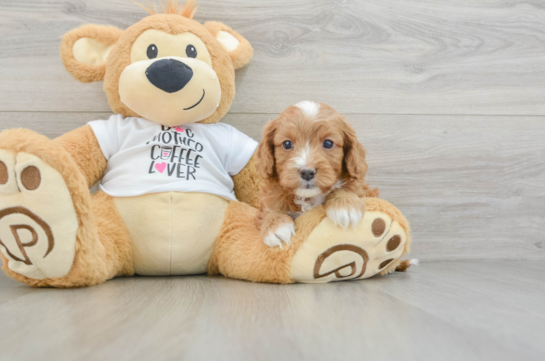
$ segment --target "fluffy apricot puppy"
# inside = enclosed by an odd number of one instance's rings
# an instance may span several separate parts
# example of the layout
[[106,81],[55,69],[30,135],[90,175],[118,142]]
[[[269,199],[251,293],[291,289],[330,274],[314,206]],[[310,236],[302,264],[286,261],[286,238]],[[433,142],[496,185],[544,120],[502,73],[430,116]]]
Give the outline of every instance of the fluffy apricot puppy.
[[263,140],[258,149],[258,168],[264,180],[261,186],[261,203],[262,213],[261,233],[263,240],[268,246],[282,246],[282,242],[290,243],[291,236],[295,234],[293,219],[313,208],[324,203],[328,217],[338,226],[346,229],[350,224],[355,228],[364,213],[364,205],[359,197],[378,196],[378,189],[371,191],[365,181],[367,166],[364,147],[360,144],[353,128],[345,121],[343,116],[326,104],[309,101],[302,101],[288,108],[277,118],[266,125],[263,136]]

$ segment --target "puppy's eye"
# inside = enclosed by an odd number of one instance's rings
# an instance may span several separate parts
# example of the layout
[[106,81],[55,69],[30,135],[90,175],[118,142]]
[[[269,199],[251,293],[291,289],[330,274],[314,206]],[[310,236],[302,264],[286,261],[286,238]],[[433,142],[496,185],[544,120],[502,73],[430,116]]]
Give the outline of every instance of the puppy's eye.
[[287,150],[292,149],[293,145],[291,141],[286,141],[284,142],[283,143],[283,148]]
[[194,46],[190,44],[186,48],[186,55],[190,58],[196,58],[197,56],[197,52]]
[[147,49],[147,56],[149,59],[153,59],[157,57],[158,53],[158,50],[155,44],[151,44]]
[[332,149],[334,145],[334,143],[330,140],[325,140],[323,144],[323,147],[327,149]]

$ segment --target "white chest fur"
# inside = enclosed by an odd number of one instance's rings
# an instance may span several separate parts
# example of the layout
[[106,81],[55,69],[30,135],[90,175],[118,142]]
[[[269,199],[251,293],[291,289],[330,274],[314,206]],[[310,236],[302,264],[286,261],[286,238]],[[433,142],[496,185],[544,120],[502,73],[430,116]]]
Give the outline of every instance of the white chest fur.
[[294,201],[296,205],[297,205],[301,208],[301,212],[289,213],[292,218],[295,219],[304,213],[317,206],[325,203],[326,194],[320,194],[313,197],[302,197],[296,196]]
[[294,219],[298,217],[302,214],[319,205],[324,205],[327,195],[333,191],[333,190],[338,189],[342,187],[342,181],[339,180],[332,188],[332,189],[325,193],[317,195],[313,197],[307,197],[295,196],[294,203],[301,208],[301,212],[293,212],[295,213],[288,212],[289,215]]

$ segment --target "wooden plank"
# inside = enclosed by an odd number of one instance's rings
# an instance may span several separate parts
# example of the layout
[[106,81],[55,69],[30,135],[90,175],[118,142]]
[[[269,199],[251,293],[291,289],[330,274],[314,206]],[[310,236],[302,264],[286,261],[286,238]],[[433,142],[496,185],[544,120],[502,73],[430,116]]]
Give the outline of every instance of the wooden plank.
[[[425,263],[419,268],[413,268],[403,277],[372,278],[374,288],[372,293],[379,289],[395,298],[444,321],[458,329],[487,336],[507,348],[519,350],[531,359],[544,359],[545,349],[541,336],[545,331],[545,326],[539,324],[545,314],[541,306],[545,293],[545,282],[541,262],[519,262],[515,261],[489,262],[469,261],[465,262],[443,262]],[[487,349],[483,346],[480,350],[482,359],[488,359]],[[478,341],[473,339],[470,344]],[[518,337],[511,337],[516,333]]]
[[[219,20],[231,25],[249,39],[256,49],[253,62],[237,74],[238,93],[232,108],[236,113],[277,113],[296,100],[313,99],[328,103],[344,112],[375,114],[496,114],[545,115],[545,69],[544,34],[545,8],[540,0],[473,0],[467,1],[371,0],[367,1],[291,0],[202,0],[196,20]],[[146,14],[128,0],[106,0],[54,1],[27,0],[23,2],[0,1],[0,52],[0,111],[110,111],[99,83],[83,85],[76,82],[65,72],[58,55],[59,37],[73,28],[89,22],[114,25],[124,29]]]
[[[354,126],[368,152],[368,181],[381,190],[381,197],[390,201],[402,210],[411,223],[414,237],[413,256],[427,260],[485,259],[545,259],[544,235],[545,225],[545,161],[542,156],[545,152],[545,119],[541,117],[499,116],[373,116],[350,114],[346,117]],[[107,118],[109,113],[21,113],[0,113],[0,130],[15,126],[26,127],[41,132],[52,138],[94,119]],[[224,120],[257,140],[261,139],[261,131],[266,121],[275,117],[268,114],[228,114]]]
[[361,281],[319,285],[273,285],[252,283],[215,277],[141,277],[118,279],[90,288],[67,290],[26,288],[25,295],[20,291],[24,287],[0,273],[2,359],[33,360],[38,356],[43,361],[60,359],[87,360],[181,359],[196,360],[359,360],[363,357],[374,360],[515,360],[543,360],[545,349],[541,337],[545,330],[542,320],[545,314],[541,305],[545,292],[540,262],[451,262],[447,263],[426,263],[405,273]]

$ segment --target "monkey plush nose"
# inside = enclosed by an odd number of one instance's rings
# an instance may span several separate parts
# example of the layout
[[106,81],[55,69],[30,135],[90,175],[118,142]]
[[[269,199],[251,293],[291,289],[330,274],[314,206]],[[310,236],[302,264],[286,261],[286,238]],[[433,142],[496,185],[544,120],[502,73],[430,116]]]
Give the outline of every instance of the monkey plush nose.
[[182,62],[172,59],[157,60],[146,69],[146,75],[148,79],[153,85],[162,90],[169,93],[173,93],[183,89],[186,84],[190,81],[193,75],[193,72],[191,68]]
[[315,177],[316,171],[311,169],[304,169],[299,171],[301,178],[305,180],[305,181],[309,181]]

